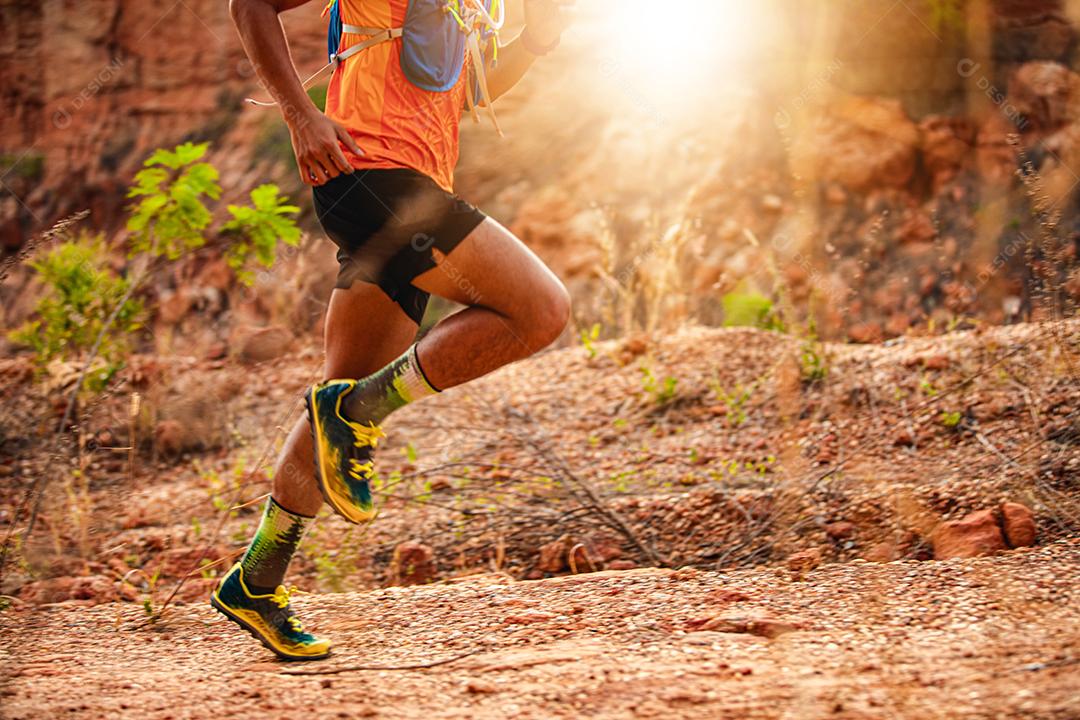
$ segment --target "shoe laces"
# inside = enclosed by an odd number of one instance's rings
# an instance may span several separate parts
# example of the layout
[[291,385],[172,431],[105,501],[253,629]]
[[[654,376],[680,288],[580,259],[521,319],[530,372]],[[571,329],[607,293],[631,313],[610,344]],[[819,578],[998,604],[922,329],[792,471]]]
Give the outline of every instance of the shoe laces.
[[[279,585],[271,597],[270,600],[280,608],[288,611],[290,604],[291,596],[295,594],[310,594],[301,590],[294,585],[287,587]],[[301,621],[290,612],[287,616],[286,619],[292,629],[298,633],[303,631],[303,627]]]
[[381,428],[373,422],[369,422],[369,424],[365,425],[358,423],[349,423],[352,428],[355,440],[354,445],[358,448],[370,447],[374,449],[377,447],[378,439],[387,437]]
[[349,474],[354,478],[358,480],[366,480],[370,479],[374,472],[374,468],[373,461],[362,462],[354,458],[350,458],[350,463]]

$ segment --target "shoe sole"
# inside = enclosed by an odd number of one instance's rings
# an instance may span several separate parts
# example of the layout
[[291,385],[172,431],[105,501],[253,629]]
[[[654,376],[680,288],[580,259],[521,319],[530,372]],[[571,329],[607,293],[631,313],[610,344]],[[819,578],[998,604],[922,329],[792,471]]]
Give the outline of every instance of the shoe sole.
[[313,447],[313,458],[314,472],[318,487],[325,502],[340,516],[347,521],[354,524],[362,524],[371,518],[366,516],[359,519],[353,517],[337,503],[333,499],[327,489],[322,472],[320,458],[321,449],[318,440],[318,421],[313,405],[313,397],[314,388],[309,388],[305,396],[305,400],[309,421],[309,431],[311,435]]
[[301,661],[325,659],[330,655],[330,651],[319,655],[290,655],[279,650],[251,625],[231,612],[227,607],[219,601],[215,592],[210,599],[211,606],[229,620],[235,623],[245,630],[265,647],[283,660],[290,661]]

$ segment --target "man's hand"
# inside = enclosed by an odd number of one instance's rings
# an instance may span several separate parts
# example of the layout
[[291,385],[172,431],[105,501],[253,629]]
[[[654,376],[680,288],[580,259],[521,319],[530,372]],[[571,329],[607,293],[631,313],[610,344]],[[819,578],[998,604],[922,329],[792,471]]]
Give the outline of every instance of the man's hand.
[[343,173],[348,174],[354,170],[342,151],[339,142],[357,155],[364,154],[346,129],[316,110],[305,114],[295,122],[289,124],[291,140],[302,181],[308,184],[318,186]]
[[230,11],[247,54],[260,79],[278,104],[289,127],[292,144],[302,181],[312,185],[321,185],[340,174],[353,172],[341,149],[339,142],[358,155],[364,154],[346,130],[325,116],[315,105],[307,94],[293,67],[279,13],[304,4],[310,0],[230,0]]
[[555,44],[559,39],[568,22],[562,11],[563,7],[572,4],[566,0],[526,0],[524,5],[525,17],[525,24],[530,40],[540,46],[549,46]]

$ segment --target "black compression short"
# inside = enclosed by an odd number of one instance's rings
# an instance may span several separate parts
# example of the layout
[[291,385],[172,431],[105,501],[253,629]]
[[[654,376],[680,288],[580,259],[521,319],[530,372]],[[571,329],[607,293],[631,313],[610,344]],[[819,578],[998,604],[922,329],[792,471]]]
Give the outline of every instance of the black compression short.
[[432,248],[448,255],[486,216],[475,207],[443,189],[428,176],[410,169],[370,169],[339,176],[313,189],[314,206],[321,225],[338,248],[337,256],[340,266],[336,288],[348,288],[357,280],[376,284],[419,325],[430,296],[412,285],[412,280],[435,265]]

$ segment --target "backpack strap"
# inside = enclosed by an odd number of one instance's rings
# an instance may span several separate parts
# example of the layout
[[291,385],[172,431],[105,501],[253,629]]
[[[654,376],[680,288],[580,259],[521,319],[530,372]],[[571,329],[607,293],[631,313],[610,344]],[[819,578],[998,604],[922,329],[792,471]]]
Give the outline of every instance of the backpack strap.
[[348,24],[342,24],[342,34],[366,35],[371,36],[365,40],[333,55],[330,61],[339,63],[355,54],[374,46],[401,37],[403,33],[403,28],[375,28],[365,27]]
[[[402,37],[403,28],[371,28],[342,23],[342,37],[346,34],[367,35],[371,37],[340,52],[331,54],[329,62],[301,83],[306,90],[313,82],[317,78],[329,69],[334,68],[342,61],[362,51],[379,44]],[[272,107],[278,103],[271,101],[259,101],[252,98],[246,98],[245,101],[253,105],[264,107]]]

